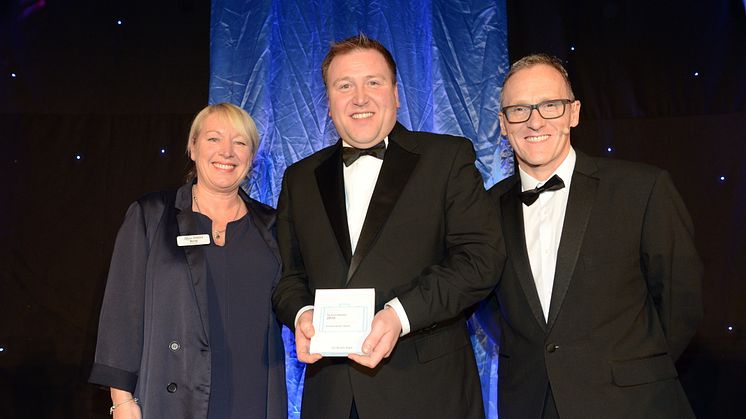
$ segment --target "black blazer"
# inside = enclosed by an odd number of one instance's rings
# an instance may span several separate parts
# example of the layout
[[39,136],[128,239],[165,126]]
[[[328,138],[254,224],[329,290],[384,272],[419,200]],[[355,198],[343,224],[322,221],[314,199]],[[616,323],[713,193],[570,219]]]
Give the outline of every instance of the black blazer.
[[[191,184],[187,184],[174,191],[151,193],[131,205],[117,236],[100,317],[95,360],[90,378],[91,382],[130,391],[141,400],[143,418],[207,418],[210,389],[210,357],[208,308],[204,252],[197,246],[177,247],[176,236],[197,234],[197,222],[192,209]],[[287,402],[284,368],[284,350],[279,322],[269,313],[266,362],[268,375],[257,379],[266,379],[268,385],[267,418],[278,419],[287,417]],[[281,263],[274,235],[275,213],[273,209],[249,198],[243,191],[239,190],[251,213],[262,237]],[[279,278],[267,278],[273,286]]]
[[519,175],[513,175],[491,188],[489,193],[500,215],[509,260],[488,305],[501,330],[498,385],[499,416],[509,418],[539,418],[549,383],[560,416],[564,419],[583,418],[680,418],[694,417],[678,380],[674,363],[688,344],[702,317],[701,284],[702,266],[693,243],[693,226],[687,211],[668,174],[650,166],[605,159],[595,159],[578,152],[572,180],[558,255],[548,321],[544,319],[529,262],[524,235],[522,205],[518,198],[521,187]]
[[278,207],[278,237],[284,266],[282,278],[272,299],[279,319],[292,328],[296,314],[301,307],[313,304],[314,291],[319,288],[376,288],[376,311],[394,297],[398,297],[407,313],[412,332],[399,340],[391,356],[372,371],[344,358],[325,358],[307,367],[302,409],[303,418],[348,418],[353,395],[361,417],[422,418],[471,418],[484,416],[479,381],[465,320],[465,310],[488,294],[494,285],[501,259],[498,254],[500,236],[494,210],[490,205],[479,174],[474,166],[475,156],[471,143],[463,138],[408,131],[398,123],[391,133],[385,157],[369,207],[355,254],[351,254],[346,214],[340,142],[290,166],[286,171]]

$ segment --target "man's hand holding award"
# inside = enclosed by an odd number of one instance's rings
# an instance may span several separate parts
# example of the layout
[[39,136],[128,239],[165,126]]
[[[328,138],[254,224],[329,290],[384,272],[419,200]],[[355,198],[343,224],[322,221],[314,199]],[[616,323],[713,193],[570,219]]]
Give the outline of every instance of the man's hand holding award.
[[375,289],[320,289],[316,291],[314,309],[301,314],[298,319],[295,332],[297,357],[299,361],[309,364],[314,363],[323,357],[339,357],[346,356],[361,365],[374,369],[382,359],[390,356],[402,331],[401,321],[395,311],[388,306],[373,316],[375,305]]

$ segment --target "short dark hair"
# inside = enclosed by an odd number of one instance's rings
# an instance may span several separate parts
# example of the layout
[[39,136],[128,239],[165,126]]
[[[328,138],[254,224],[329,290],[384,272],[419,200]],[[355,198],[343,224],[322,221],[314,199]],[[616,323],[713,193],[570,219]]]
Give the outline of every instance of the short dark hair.
[[326,87],[327,81],[328,69],[333,59],[337,56],[346,54],[358,50],[364,50],[371,49],[379,52],[384,58],[392,74],[392,80],[393,84],[397,84],[397,75],[396,64],[390,52],[378,41],[368,37],[363,33],[359,33],[358,35],[350,37],[342,41],[334,42],[331,46],[329,51],[323,60],[321,69],[323,81]]
[[[508,80],[516,73],[521,70],[533,67],[537,65],[547,65],[558,71],[564,79],[570,97],[568,99],[574,100],[575,99],[568,73],[563,64],[562,60],[554,56],[542,53],[532,54],[524,57],[512,64],[503,82],[503,87],[507,84]],[[501,89],[500,100],[501,107],[503,103],[502,91]]]

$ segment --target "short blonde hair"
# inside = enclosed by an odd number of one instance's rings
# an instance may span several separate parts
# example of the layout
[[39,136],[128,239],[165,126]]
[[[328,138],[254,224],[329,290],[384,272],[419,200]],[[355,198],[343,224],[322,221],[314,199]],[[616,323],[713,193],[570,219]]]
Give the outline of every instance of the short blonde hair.
[[[253,120],[249,114],[242,108],[230,103],[224,102],[206,106],[198,113],[193,120],[189,133],[186,149],[187,156],[190,156],[190,147],[195,144],[200,132],[205,119],[210,115],[216,113],[227,119],[233,128],[241,132],[249,141],[252,156],[255,156],[259,147],[260,141],[259,133]],[[196,169],[193,161],[191,162],[187,177],[187,181],[193,180],[196,176]]]

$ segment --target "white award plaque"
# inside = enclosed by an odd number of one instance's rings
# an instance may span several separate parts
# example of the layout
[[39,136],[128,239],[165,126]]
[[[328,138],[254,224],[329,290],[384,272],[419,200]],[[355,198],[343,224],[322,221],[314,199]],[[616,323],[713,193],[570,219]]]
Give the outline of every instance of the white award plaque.
[[372,287],[363,289],[317,289],[315,295],[313,322],[315,333],[310,342],[310,353],[329,357],[336,356],[341,357],[353,353],[362,355],[362,342],[369,335],[374,314],[375,291]]

